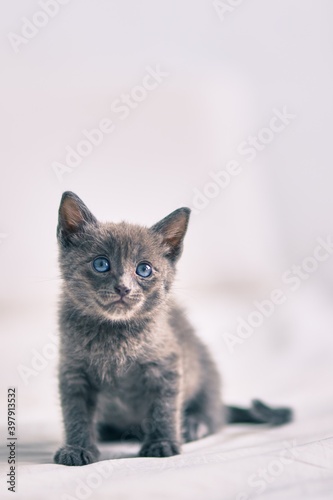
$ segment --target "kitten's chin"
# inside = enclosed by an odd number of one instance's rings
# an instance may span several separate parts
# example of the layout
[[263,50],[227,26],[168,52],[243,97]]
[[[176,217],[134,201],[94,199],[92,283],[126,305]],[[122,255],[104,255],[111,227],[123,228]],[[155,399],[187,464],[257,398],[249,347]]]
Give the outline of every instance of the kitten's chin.
[[109,320],[114,321],[127,321],[131,319],[135,316],[135,312],[131,309],[127,310],[119,311],[111,311],[113,312],[107,311],[103,311],[103,317],[104,317]]

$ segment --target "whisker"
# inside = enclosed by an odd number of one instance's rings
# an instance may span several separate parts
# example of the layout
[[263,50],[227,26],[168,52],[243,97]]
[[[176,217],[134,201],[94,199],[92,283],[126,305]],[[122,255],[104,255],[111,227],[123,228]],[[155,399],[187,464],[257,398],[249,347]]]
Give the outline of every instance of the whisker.
[[33,280],[33,282],[37,283],[49,281],[61,280],[64,278],[61,276],[57,276],[59,277],[42,278]]

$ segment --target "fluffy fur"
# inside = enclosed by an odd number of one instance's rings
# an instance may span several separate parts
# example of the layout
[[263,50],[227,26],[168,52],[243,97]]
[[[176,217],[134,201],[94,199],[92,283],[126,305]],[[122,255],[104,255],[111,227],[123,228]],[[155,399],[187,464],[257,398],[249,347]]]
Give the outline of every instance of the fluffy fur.
[[[256,401],[250,410],[226,407],[222,404],[219,374],[206,348],[195,334],[185,315],[173,300],[170,292],[175,275],[175,265],[181,254],[190,213],[189,208],[181,208],[150,228],[124,223],[116,224],[99,222],[74,193],[65,192],[61,200],[58,225],[59,259],[63,282],[60,310],[60,326],[61,336],[59,382],[62,408],[67,442],[55,455],[55,463],[67,465],[84,465],[98,460],[97,438],[102,440],[135,438],[142,441],[140,456],[165,457],[180,453],[182,443],[198,438],[199,427],[203,427],[207,434],[215,433],[228,421],[280,424],[290,420],[291,414],[287,408],[274,410]],[[110,270],[104,273],[96,272],[92,264],[95,258],[105,256],[111,264]],[[145,279],[135,272],[139,262],[148,262],[154,271]]]

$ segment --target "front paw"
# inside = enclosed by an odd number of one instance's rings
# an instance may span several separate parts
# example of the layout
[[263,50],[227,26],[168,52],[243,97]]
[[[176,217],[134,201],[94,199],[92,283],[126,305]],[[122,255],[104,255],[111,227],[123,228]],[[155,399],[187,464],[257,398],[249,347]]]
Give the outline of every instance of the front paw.
[[140,457],[169,457],[180,453],[180,445],[176,442],[171,441],[167,440],[162,440],[158,441],[148,441],[144,443],[140,451]]
[[88,448],[84,448],[76,445],[66,445],[57,451],[54,457],[54,463],[70,466],[78,466],[90,464],[98,460],[99,452],[96,446],[92,446]]

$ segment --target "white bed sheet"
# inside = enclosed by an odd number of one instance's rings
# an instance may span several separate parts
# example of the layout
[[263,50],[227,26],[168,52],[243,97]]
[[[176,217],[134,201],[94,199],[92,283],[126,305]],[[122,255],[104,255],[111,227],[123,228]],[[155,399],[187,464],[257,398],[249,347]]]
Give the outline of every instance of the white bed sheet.
[[[30,346],[40,351],[45,343],[45,331],[53,326],[51,309],[45,308],[45,323],[38,319],[38,328],[22,314],[13,326],[13,316],[8,318],[7,335],[20,335],[15,359],[3,359],[2,395],[6,385],[16,385],[18,389],[18,458],[17,491],[14,498],[31,500],[48,499],[107,499],[126,500],[130,499],[215,500],[245,500],[254,498],[296,500],[300,498],[333,499],[333,401],[332,392],[333,372],[331,335],[332,319],[328,301],[311,292],[302,294],[276,318],[268,323],[237,353],[230,355],[221,339],[222,330],[231,326],[235,312],[229,304],[229,317],[221,319],[219,299],[200,301],[201,307],[194,303],[190,314],[199,328],[205,327],[205,337],[225,375],[225,398],[231,403],[244,403],[252,397],[260,397],[274,404],[291,404],[295,410],[295,422],[279,428],[240,425],[227,427],[218,434],[184,446],[182,455],[168,458],[136,458],[138,446],[125,444],[101,445],[101,462],[87,466],[71,468],[52,464],[52,455],[61,442],[60,410],[57,397],[56,358],[52,359],[44,369],[26,385],[17,374],[17,367],[22,363],[28,365],[31,359]],[[8,470],[4,446],[0,471],[0,498],[13,498],[13,493],[7,492],[6,477]],[[273,336],[285,324],[287,338],[286,345]],[[5,424],[0,427],[3,444],[6,439]],[[1,423],[5,423],[5,408],[1,409]],[[27,325],[23,337],[21,329],[23,322]]]

